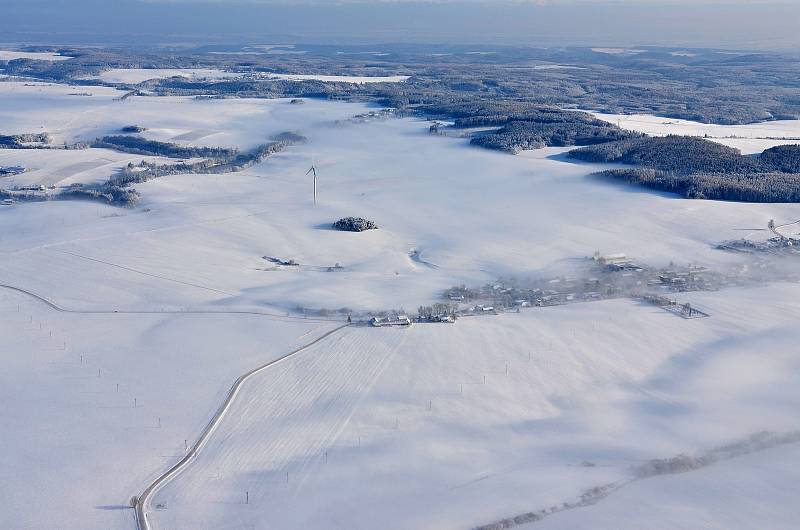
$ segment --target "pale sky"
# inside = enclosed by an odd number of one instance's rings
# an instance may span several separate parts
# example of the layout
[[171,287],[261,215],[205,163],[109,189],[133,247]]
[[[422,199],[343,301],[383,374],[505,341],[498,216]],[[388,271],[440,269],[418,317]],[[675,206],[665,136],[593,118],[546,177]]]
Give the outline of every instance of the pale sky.
[[211,42],[244,43],[270,39],[308,43],[432,43],[536,45],[634,45],[639,44],[789,50],[800,49],[800,0],[389,0],[0,0],[0,42],[20,40],[31,43],[182,42]]

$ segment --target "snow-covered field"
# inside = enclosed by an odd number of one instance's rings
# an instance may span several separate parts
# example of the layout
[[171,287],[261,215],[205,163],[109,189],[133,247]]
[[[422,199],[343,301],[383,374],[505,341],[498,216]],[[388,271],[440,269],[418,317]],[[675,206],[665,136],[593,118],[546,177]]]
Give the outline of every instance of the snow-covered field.
[[[595,181],[588,176],[597,166],[568,163],[559,148],[513,156],[469,147],[467,140],[427,135],[428,123],[412,119],[333,124],[369,109],[365,105],[309,100],[305,106],[282,100],[209,100],[139,97],[117,102],[120,92],[109,88],[5,83],[0,85],[0,133],[48,131],[58,142],[95,138],[134,123],[148,128],[145,137],[194,145],[254,147],[280,131],[297,130],[310,139],[237,174],[172,176],[137,185],[144,202],[131,211],[80,201],[0,206],[0,282],[31,290],[83,314],[62,313],[19,293],[0,289],[0,391],[3,399],[0,480],[0,526],[10,528],[133,529],[129,499],[178,459],[212,415],[237,376],[323,334],[335,324],[285,317],[299,305],[312,308],[409,309],[437,300],[442,289],[457,284],[479,285],[500,277],[561,273],[592,252],[624,252],[650,265],[692,262],[722,267],[740,259],[713,249],[716,242],[737,237],[768,237],[755,229],[800,219],[797,204],[745,204],[690,200]],[[538,309],[403,330],[348,328],[250,380],[197,459],[154,496],[153,528],[465,528],[574,500],[587,488],[630,478],[630,467],[650,458],[701,453],[762,430],[797,431],[798,285],[774,285],[685,296],[712,317],[687,321],[660,310],[623,300]],[[651,513],[663,528],[788,528],[800,515],[782,492],[800,487],[787,459],[797,458],[796,447],[784,446],[725,461],[691,473],[635,481],[591,508],[561,512],[536,524],[569,527],[649,528]],[[92,149],[66,161],[67,151],[0,151],[0,164],[42,168],[16,177],[31,183],[92,179],[129,157]],[[330,231],[330,223],[349,214],[372,219],[381,229],[358,234]],[[314,207],[307,170],[314,159],[319,175],[319,201]],[[264,256],[296,260],[300,267],[275,269]]]
[[0,50],[0,60],[5,61],[20,59],[55,61],[59,61],[71,59],[72,57],[50,52],[26,52],[10,50]]
[[[272,135],[296,128],[310,129],[318,124],[349,117],[363,108],[350,105],[327,106],[315,101],[308,101],[309,111],[303,112],[281,100],[196,100],[189,98],[134,98],[118,101],[123,92],[105,87],[82,87],[40,83],[0,82],[0,134],[14,134],[47,132],[56,146],[95,139],[107,135],[119,134],[123,126],[136,125],[148,127],[141,135],[150,139],[186,145],[236,147],[246,150],[267,142]],[[66,185],[73,183],[90,183],[106,179],[128,163],[144,160],[166,163],[165,159],[120,153],[103,149],[34,151],[24,150],[0,150],[0,166],[25,166],[29,171],[23,174],[0,179],[0,188],[35,184]]]
[[[28,530],[49,528],[80,529],[134,529],[130,498],[165,467],[182,457],[185,442],[198,434],[234,379],[242,372],[270,360],[329,328],[330,324],[247,315],[162,314],[115,314],[113,300],[109,298],[108,314],[61,314],[23,295],[0,289],[0,321],[1,351],[0,394],[4,403],[0,417],[5,427],[0,442],[0,491],[4,498],[0,519],[1,528]],[[44,262],[38,270],[46,276],[48,267]]]
[[[462,529],[571,501],[590,488],[632,478],[632,467],[648,459],[699,453],[764,430],[791,431],[797,428],[796,408],[800,405],[800,362],[795,351],[798,285],[692,296],[713,315],[709,320],[687,321],[665,312],[622,300],[493,317],[463,319],[455,325],[417,326],[408,331],[352,329],[310,350],[255,382],[195,464],[158,494],[154,502],[166,506],[152,517],[159,528],[423,528]],[[800,474],[789,464],[798,455],[797,447],[760,452],[740,461],[730,460],[678,477],[660,477],[634,482],[591,509],[604,515],[601,521],[577,510],[552,516],[547,522],[558,528],[764,528],[792,528],[800,511],[789,498],[800,483]],[[747,503],[732,513],[726,512],[724,494],[736,499],[737,491],[726,482],[735,475],[760,484],[760,490],[743,486]],[[674,515],[666,508],[680,506],[688,497],[694,503]],[[650,512],[658,513],[659,525],[651,524]],[[768,477],[759,472],[759,465],[773,473]]]
[[607,47],[599,47],[590,49],[594,52],[597,53],[613,55],[637,55],[648,51],[645,49],[621,48]]
[[620,126],[625,129],[637,131],[654,136],[677,135],[703,136],[718,143],[739,149],[744,154],[759,153],[775,145],[800,144],[800,120],[781,120],[743,125],[728,125],[708,124],[686,120],[648,115],[638,115],[607,114],[591,112],[598,118]]
[[76,183],[89,184],[105,182],[108,178],[130,162],[136,163],[146,160],[161,164],[174,163],[174,161],[163,157],[146,157],[128,154],[106,149],[87,149],[83,150],[0,150],[0,166],[17,166],[27,168],[24,173],[0,178],[0,188],[9,188],[40,185],[61,187]]

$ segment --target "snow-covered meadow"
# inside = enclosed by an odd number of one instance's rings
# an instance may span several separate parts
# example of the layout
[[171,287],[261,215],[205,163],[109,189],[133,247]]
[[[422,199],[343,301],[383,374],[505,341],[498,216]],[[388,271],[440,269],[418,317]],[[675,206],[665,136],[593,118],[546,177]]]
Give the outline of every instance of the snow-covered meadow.
[[[0,528],[27,530],[50,528],[91,529],[134,529],[130,500],[148,481],[183,455],[186,445],[200,431],[238,374],[272,359],[331,327],[329,323],[251,315],[159,313],[170,309],[152,306],[153,314],[121,314],[96,305],[97,314],[74,314],[57,312],[30,297],[0,288],[0,333],[2,337],[0,391],[4,405],[0,414],[4,426],[0,444],[0,491],[6,500],[0,512]],[[41,263],[38,270],[70,282],[67,276]],[[86,290],[103,288],[83,285]]]
[[0,60],[4,61],[8,61],[20,59],[32,60],[55,61],[70,60],[72,57],[51,52],[28,52],[12,50],[0,50]]
[[777,145],[800,144],[800,120],[779,120],[743,125],[729,125],[709,124],[680,119],[638,114],[608,114],[592,112],[596,117],[617,125],[625,129],[641,132],[652,136],[683,135],[705,137],[712,141],[738,149],[744,154],[755,154]]
[[[712,248],[716,242],[737,237],[766,237],[767,221],[788,222],[800,218],[797,204],[746,204],[691,200],[596,181],[588,176],[597,166],[569,163],[558,148],[513,156],[470,147],[465,139],[429,136],[427,122],[410,118],[348,123],[346,118],[372,109],[360,104],[308,100],[304,106],[278,100],[133,97],[119,102],[120,91],[106,88],[0,82],[0,133],[50,132],[56,142],[73,142],[116,133],[126,124],[147,127],[144,137],[190,145],[251,148],[286,130],[300,131],[310,139],[237,174],[171,176],[136,185],[144,200],[136,209],[120,209],[82,201],[0,205],[0,282],[30,290],[82,314],[57,312],[28,296],[0,289],[0,322],[4,435],[0,440],[0,494],[11,501],[0,512],[3,528],[132,529],[129,500],[178,458],[201,430],[237,376],[322,334],[335,324],[293,318],[296,308],[411,309],[438,299],[442,290],[456,284],[479,285],[500,277],[561,273],[595,251],[625,253],[648,265],[690,262],[723,267],[741,259]],[[196,460],[154,496],[153,528],[466,528],[573,500],[588,488],[629,478],[630,466],[643,460],[707,451],[761,430],[796,431],[798,285],[778,284],[685,296],[712,317],[688,321],[657,309],[622,300],[548,308],[405,330],[346,329],[251,380]],[[664,528],[728,528],[785,527],[800,514],[779,492],[800,486],[797,475],[779,462],[797,453],[789,446],[762,451],[687,474],[636,481],[592,507],[555,514],[536,524],[565,528],[583,525],[593,512],[600,528],[649,528],[648,513],[658,513]],[[85,151],[0,151],[0,165],[22,165],[32,170],[12,178],[27,184],[90,182],[139,157],[93,149]],[[736,523],[721,508],[738,498],[725,481],[735,476],[759,485],[759,502],[737,504]],[[351,214],[372,219],[381,229],[357,234],[332,231],[329,223]],[[308,169],[314,161],[319,175],[319,200],[314,207]],[[295,259],[300,267],[276,268],[261,256]],[[695,507],[679,513],[664,507],[683,505],[694,490]],[[721,492],[704,503],[697,501],[711,487]]]

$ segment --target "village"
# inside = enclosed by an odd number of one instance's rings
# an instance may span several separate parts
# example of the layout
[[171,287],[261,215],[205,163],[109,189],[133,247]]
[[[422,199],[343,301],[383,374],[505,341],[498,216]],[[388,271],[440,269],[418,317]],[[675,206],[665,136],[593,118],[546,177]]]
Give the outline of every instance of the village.
[[725,241],[719,244],[716,248],[731,252],[736,252],[750,254],[767,254],[789,256],[795,256],[800,255],[800,237],[792,237],[781,232],[780,230],[786,227],[799,224],[798,222],[788,223],[781,225],[776,225],[774,220],[770,220],[768,224],[767,229],[772,232],[774,236],[763,242],[754,241],[743,238],[734,240]]
[[800,279],[800,274],[784,270],[767,261],[757,261],[737,266],[725,271],[715,270],[705,266],[689,264],[684,266],[671,265],[661,268],[649,268],[620,253],[604,255],[597,252],[594,256],[584,259],[573,275],[529,280],[505,279],[477,288],[458,286],[443,291],[443,302],[419,307],[415,317],[402,313],[390,313],[372,317],[370,324],[375,327],[410,326],[414,323],[455,323],[459,318],[515,313],[528,308],[538,308],[613,299],[630,298],[661,309],[686,319],[711,316],[688,302],[679,302],[676,297],[679,293],[714,291],[729,287],[749,285],[771,281]]

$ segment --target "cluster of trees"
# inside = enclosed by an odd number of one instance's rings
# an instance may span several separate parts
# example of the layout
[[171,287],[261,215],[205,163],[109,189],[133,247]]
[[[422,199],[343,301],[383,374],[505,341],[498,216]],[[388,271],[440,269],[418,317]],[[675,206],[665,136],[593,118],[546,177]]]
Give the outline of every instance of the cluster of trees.
[[0,200],[10,199],[21,202],[38,202],[47,200],[48,196],[42,193],[28,192],[22,192],[15,191],[13,192],[6,189],[0,188]]
[[768,167],[778,171],[792,173],[800,173],[800,145],[781,145],[765,150],[759,157],[762,163]]
[[51,136],[47,133],[22,133],[24,134],[8,135],[0,135],[0,148],[9,149],[23,149],[31,147],[26,144],[43,144],[47,145],[51,143]]
[[346,217],[335,222],[332,226],[333,229],[342,231],[359,232],[378,228],[377,224],[372,221],[358,217]]
[[505,108],[496,108],[492,114],[474,114],[464,117],[457,117],[454,121],[454,126],[458,128],[498,126],[502,126],[511,122],[526,121],[538,123],[582,123],[600,126],[605,126],[609,124],[595,118],[590,114],[582,112],[543,107],[525,106],[521,109],[519,105],[504,105]]
[[651,189],[679,194],[685,198],[749,202],[800,202],[800,173],[762,172],[736,174],[699,172],[688,174],[671,173],[651,168],[633,168],[608,170],[598,173],[598,176],[631,184],[640,185]]
[[260,146],[247,153],[240,153],[234,150],[227,150],[223,148],[198,148],[217,150],[221,152],[233,151],[238,154],[232,158],[228,155],[220,159],[207,158],[194,162],[181,162],[174,164],[160,164],[144,161],[137,165],[130,163],[121,169],[119,173],[110,178],[109,183],[115,186],[124,187],[169,175],[184,174],[216,174],[237,172],[245,169],[292,145],[305,142],[307,138],[298,132],[283,132],[273,137],[271,142]]
[[19,166],[0,166],[0,176],[11,176],[19,174],[24,172],[26,168]]
[[148,129],[147,128],[142,126],[136,125],[129,125],[121,128],[122,133],[140,133],[144,132]]
[[696,172],[723,173],[744,173],[760,170],[763,166],[759,159],[743,155],[736,149],[697,137],[679,136],[667,136],[665,137],[644,137],[600,145],[589,146],[571,151],[569,157],[587,162],[622,163],[647,167],[669,172],[686,174]]
[[124,187],[109,182],[99,186],[85,186],[81,184],[73,184],[54,198],[67,200],[74,199],[80,199],[97,201],[116,206],[132,207],[138,204],[140,200],[140,195],[135,189]]
[[599,174],[604,177],[657,190],[676,193],[689,198],[753,202],[800,202],[800,146],[779,146],[768,150],[758,156],[744,156],[736,149],[718,144],[698,137],[669,136],[665,137],[647,137],[586,147],[569,152],[570,157],[581,161],[608,163],[616,162],[640,166],[636,168],[607,170]]
[[140,199],[140,195],[135,189],[122,187],[109,182],[95,186],[87,186],[77,183],[58,193],[53,194],[27,191],[29,192],[10,191],[0,188],[0,200],[7,199],[22,202],[39,202],[53,200],[63,200],[80,199],[96,201],[111,205],[131,207],[137,205]]
[[106,148],[129,153],[153,156],[162,156],[172,158],[208,158],[218,160],[232,160],[239,154],[237,149],[214,147],[205,147],[183,146],[177,144],[152,140],[139,136],[115,135],[117,136],[106,136],[93,142],[91,146],[97,148]]
[[458,304],[448,303],[438,303],[438,302],[428,306],[418,306],[418,316],[422,319],[430,319],[437,316],[448,316],[455,317],[458,313]]
[[471,140],[471,144],[482,147],[515,153],[525,149],[536,149],[552,146],[582,146],[614,142],[639,135],[598,120],[590,121],[583,119],[579,113],[573,113],[579,116],[575,119],[566,118],[562,121],[512,121],[497,131],[476,136]]

